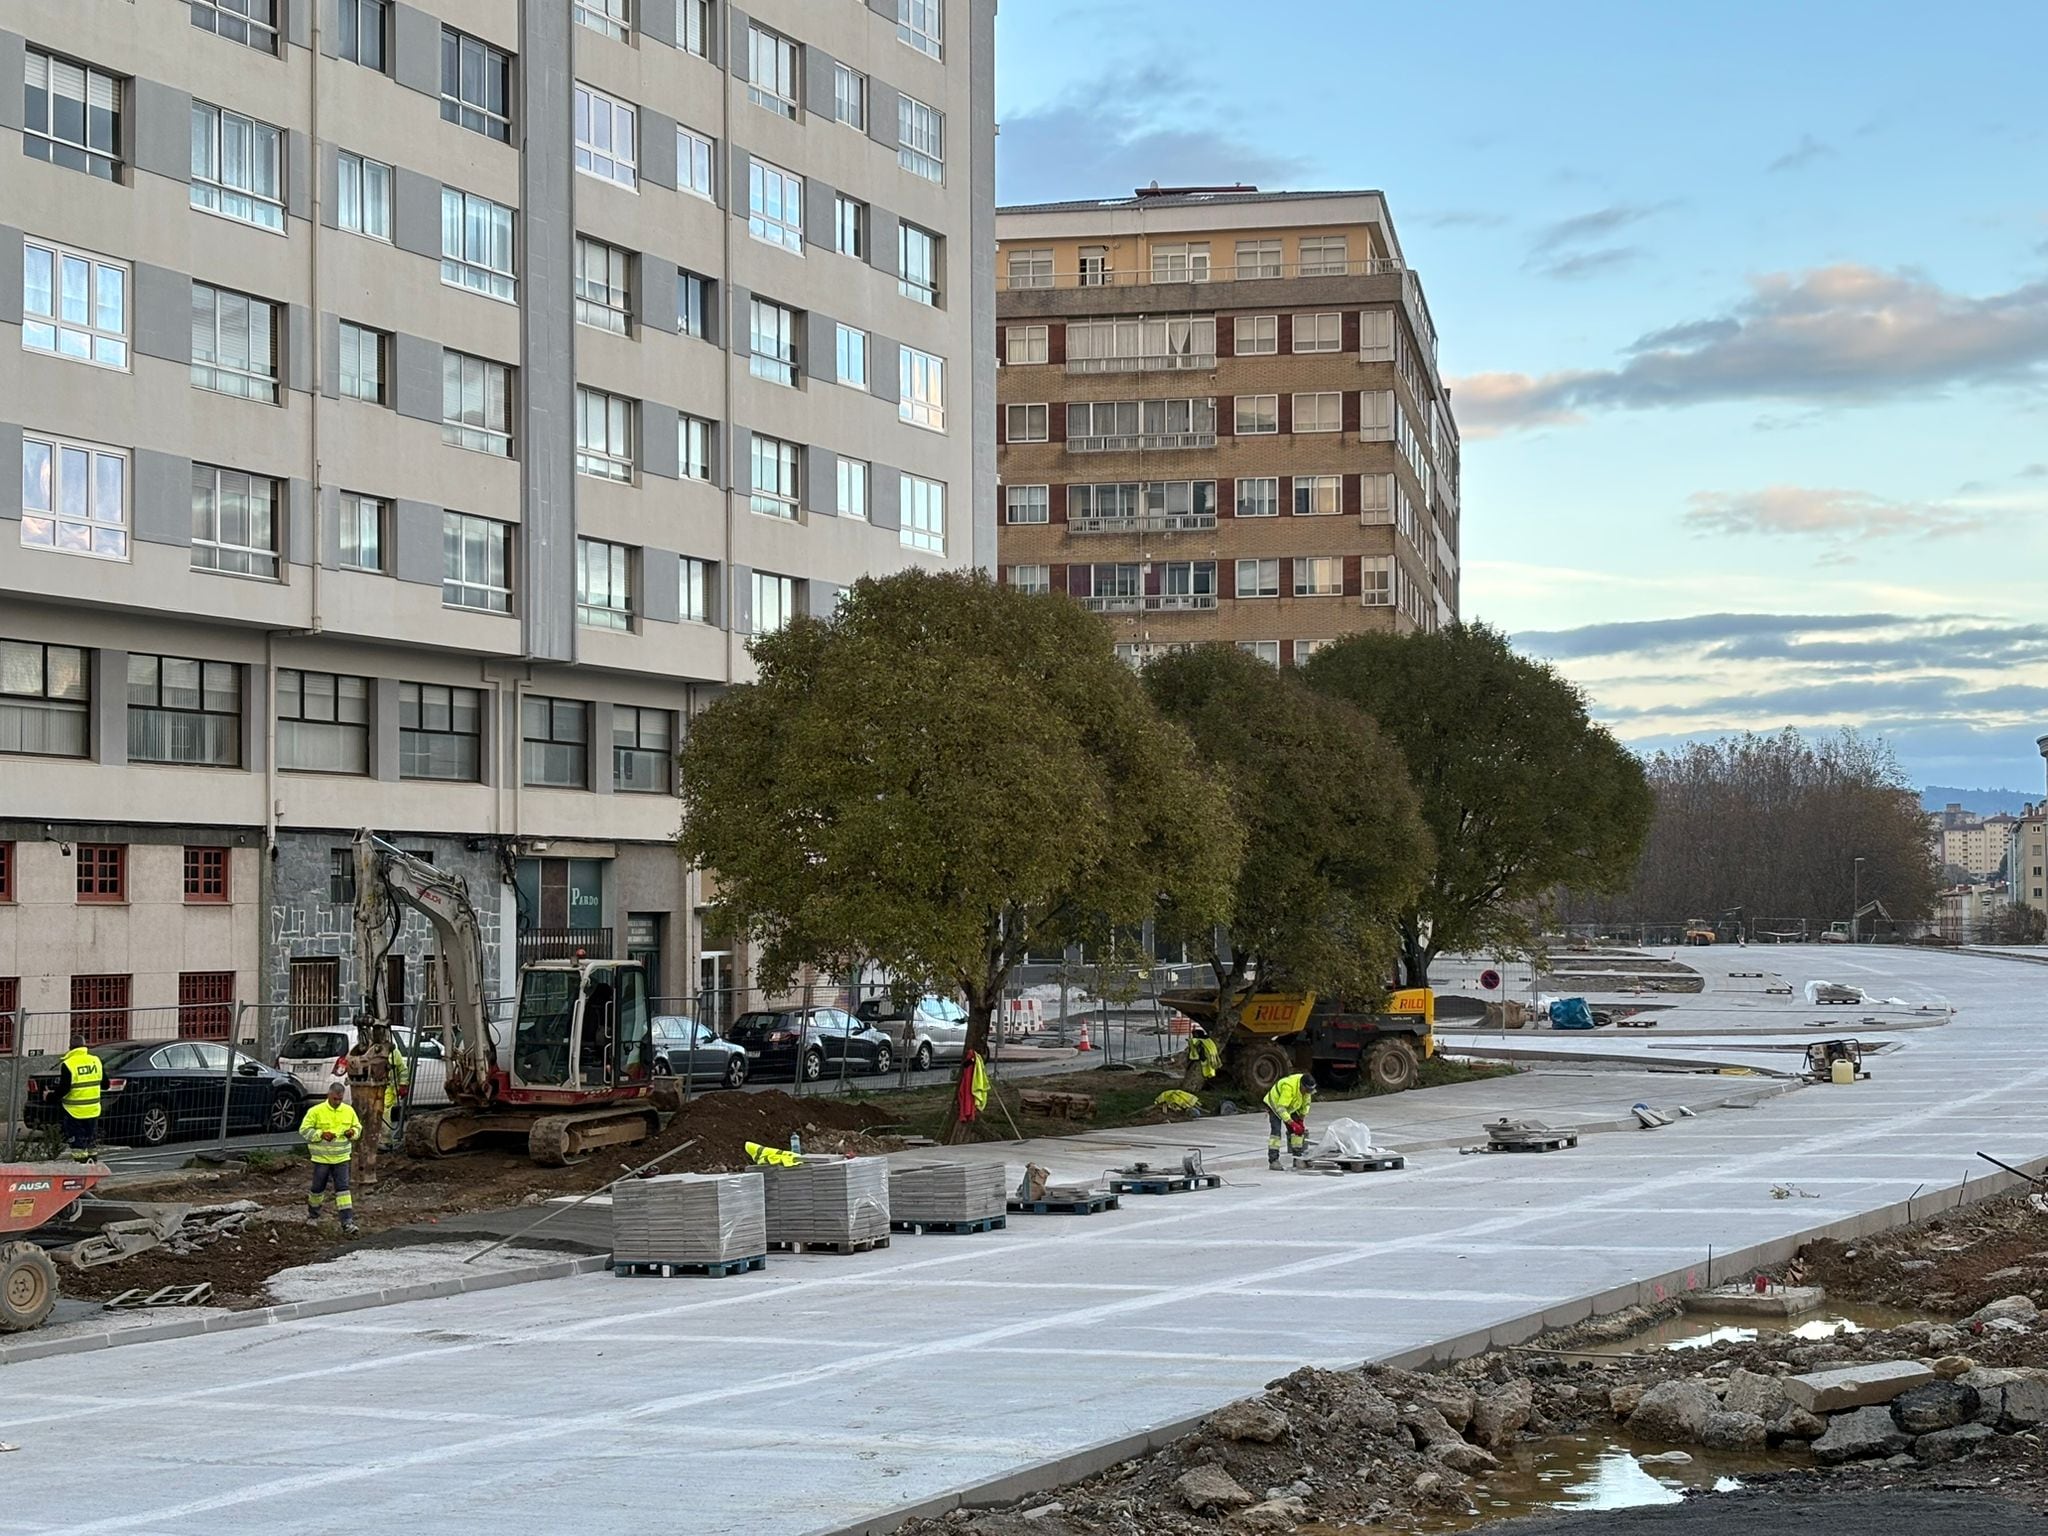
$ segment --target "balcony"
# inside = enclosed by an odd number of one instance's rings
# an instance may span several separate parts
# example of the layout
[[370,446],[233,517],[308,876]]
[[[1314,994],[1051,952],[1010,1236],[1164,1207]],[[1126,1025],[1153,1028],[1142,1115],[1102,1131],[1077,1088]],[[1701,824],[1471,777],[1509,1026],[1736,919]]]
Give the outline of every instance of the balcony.
[[1241,266],[1210,266],[1199,273],[1185,266],[1129,271],[1089,269],[1075,272],[998,273],[998,291],[1019,291],[1058,288],[1123,288],[1165,286],[1200,286],[1206,283],[1273,280],[1300,278],[1391,275],[1407,270],[1402,260],[1376,257],[1353,261],[1329,261],[1298,264],[1264,263]]
[[1120,594],[1111,596],[1085,597],[1077,599],[1086,610],[1101,613],[1178,612],[1216,609],[1218,601],[1214,594],[1154,594],[1148,595]]
[[1210,432],[1134,434],[1076,437],[1069,437],[1066,446],[1070,453],[1161,451],[1215,448],[1217,441],[1216,433]]
[[1214,530],[1217,520],[1215,513],[1147,513],[1134,515],[1070,516],[1067,525],[1070,534],[1177,533]]
[[1095,357],[1069,358],[1065,366],[1068,374],[1091,374],[1190,371],[1211,371],[1217,367],[1217,353],[1210,351],[1170,354],[1099,358]]

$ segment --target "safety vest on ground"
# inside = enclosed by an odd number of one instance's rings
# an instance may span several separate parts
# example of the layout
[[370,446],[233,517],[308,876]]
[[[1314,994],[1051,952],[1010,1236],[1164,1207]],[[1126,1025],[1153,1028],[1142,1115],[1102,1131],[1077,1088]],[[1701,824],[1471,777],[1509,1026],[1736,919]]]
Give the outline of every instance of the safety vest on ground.
[[1308,1074],[1294,1074],[1278,1080],[1264,1099],[1265,1106],[1285,1118],[1299,1118],[1305,1115],[1311,1103],[1314,1089],[1312,1077]]
[[88,1048],[78,1046],[72,1048],[61,1060],[70,1077],[70,1085],[62,1101],[64,1111],[71,1119],[94,1120],[101,1115],[101,1086],[105,1075],[103,1064]]
[[[348,1161],[362,1130],[360,1118],[350,1103],[331,1104],[324,1098],[308,1108],[299,1129],[315,1163],[330,1164]],[[335,1139],[331,1141],[323,1139],[324,1132],[333,1132]]]
[[804,1161],[801,1155],[750,1141],[745,1144],[745,1151],[752,1163],[763,1166],[800,1167]]
[[1220,1054],[1216,1041],[1205,1035],[1191,1036],[1187,1049],[1187,1059],[1190,1067],[1198,1068],[1205,1080],[1214,1078],[1217,1074]]

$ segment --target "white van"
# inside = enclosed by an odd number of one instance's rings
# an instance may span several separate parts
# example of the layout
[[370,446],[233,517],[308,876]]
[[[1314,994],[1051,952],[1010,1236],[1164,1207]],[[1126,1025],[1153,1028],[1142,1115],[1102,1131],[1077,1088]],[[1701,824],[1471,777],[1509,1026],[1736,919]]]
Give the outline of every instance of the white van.
[[[354,1025],[334,1025],[294,1032],[283,1044],[275,1061],[278,1068],[290,1074],[312,1099],[324,1096],[330,1081],[336,1076],[336,1062],[352,1048],[357,1034]],[[397,1044],[411,1067],[411,1081],[406,1100],[413,1109],[441,1107],[450,1103],[445,1086],[445,1058],[439,1034],[423,1034],[415,1046],[410,1027],[397,1025],[392,1031]]]

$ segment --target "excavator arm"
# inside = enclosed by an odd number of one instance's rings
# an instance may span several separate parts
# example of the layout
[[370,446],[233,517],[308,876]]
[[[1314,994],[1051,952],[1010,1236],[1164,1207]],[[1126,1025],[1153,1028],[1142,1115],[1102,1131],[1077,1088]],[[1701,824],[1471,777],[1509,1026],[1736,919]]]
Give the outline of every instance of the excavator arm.
[[384,960],[396,942],[404,910],[419,913],[434,931],[433,982],[429,992],[445,1006],[447,1081],[450,1098],[460,1105],[487,1105],[493,1097],[498,1056],[484,1005],[484,966],[481,927],[463,881],[364,829],[354,834],[356,948],[363,995],[363,1024],[389,1026]]

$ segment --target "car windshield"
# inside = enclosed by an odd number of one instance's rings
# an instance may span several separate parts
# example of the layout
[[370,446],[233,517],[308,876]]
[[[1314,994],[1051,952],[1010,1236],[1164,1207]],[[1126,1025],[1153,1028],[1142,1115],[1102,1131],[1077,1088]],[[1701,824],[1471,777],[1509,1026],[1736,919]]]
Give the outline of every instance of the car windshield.
[[310,1058],[332,1060],[346,1053],[348,1046],[347,1037],[338,1031],[303,1031],[289,1037],[279,1051],[280,1059]]
[[657,1040],[685,1042],[689,1041],[694,1030],[689,1021],[681,1018],[664,1016],[651,1019],[652,1033]]

